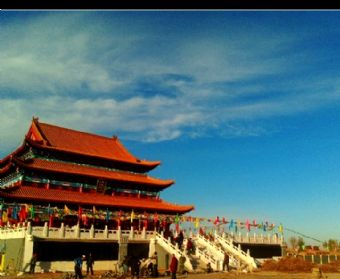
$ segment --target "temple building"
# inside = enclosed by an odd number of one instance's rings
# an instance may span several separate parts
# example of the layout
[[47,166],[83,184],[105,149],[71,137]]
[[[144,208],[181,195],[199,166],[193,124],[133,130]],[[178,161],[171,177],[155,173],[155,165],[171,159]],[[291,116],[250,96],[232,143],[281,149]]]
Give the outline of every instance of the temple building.
[[[282,255],[285,248],[283,235],[273,232],[266,235],[247,232],[244,234],[221,231],[218,223],[208,234],[200,224],[200,218],[184,215],[194,209],[194,205],[180,205],[166,201],[161,198],[161,192],[174,184],[174,180],[153,177],[149,173],[160,165],[159,161],[142,160],[132,155],[116,136],[111,138],[61,127],[41,122],[34,117],[22,144],[15,150],[0,161],[0,272],[11,273],[28,271],[30,261],[34,255],[37,260],[36,272],[61,271],[74,271],[74,259],[82,255],[92,254],[95,260],[95,271],[117,270],[119,264],[125,257],[143,259],[158,255],[158,268],[164,272],[169,269],[169,262],[173,254],[179,259],[184,259],[185,271],[192,272],[205,269],[208,263],[215,270],[223,270],[223,262],[226,254],[230,255],[230,267],[241,270],[251,271],[257,268],[259,259]],[[186,231],[181,227],[188,217],[195,228]],[[188,241],[196,248],[188,250]]]
[[174,184],[174,180],[161,179],[150,176],[149,172],[159,166],[160,162],[139,159],[129,152],[115,135],[111,138],[89,133],[78,131],[40,122],[38,118],[34,118],[21,146],[0,161],[0,226],[7,229],[0,230],[0,247],[3,254],[0,269],[23,270],[33,254],[37,254],[42,269],[73,270],[73,258],[83,254],[92,253],[96,258],[96,268],[113,269],[110,264],[125,255],[137,253],[139,257],[147,257],[150,252],[150,239],[154,231],[168,232],[175,218],[193,210],[193,205],[179,205],[165,201],[160,196],[161,192]]

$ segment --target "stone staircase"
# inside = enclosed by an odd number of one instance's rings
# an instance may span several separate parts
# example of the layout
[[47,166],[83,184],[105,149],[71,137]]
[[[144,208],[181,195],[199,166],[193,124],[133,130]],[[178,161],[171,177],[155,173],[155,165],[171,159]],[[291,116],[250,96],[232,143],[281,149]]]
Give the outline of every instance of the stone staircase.
[[215,233],[214,237],[216,242],[220,243],[224,250],[228,253],[232,255],[238,260],[240,265],[239,269],[245,269],[250,272],[257,268],[257,266],[254,258],[250,256],[250,254],[249,253],[245,253],[241,248],[234,245],[232,241],[228,238],[222,236],[215,232]]
[[[206,238],[203,236],[198,234],[195,238],[196,247],[198,248],[196,252],[199,256],[201,260],[207,264],[210,263],[213,269],[217,271],[222,271],[223,269],[223,263],[225,251],[219,244]],[[236,268],[239,266],[239,262],[237,260],[232,254],[228,253],[228,254],[230,258],[229,265],[232,267]]]
[[[155,233],[154,237],[157,244],[164,248],[169,254],[175,254],[176,258],[179,259],[183,256],[185,258],[184,267],[187,272],[200,272],[206,270],[207,264],[210,263],[214,271],[223,271],[223,259],[226,252],[230,257],[229,266],[237,269],[252,272],[257,266],[255,260],[249,253],[245,253],[240,247],[235,246],[231,240],[216,233],[212,241],[202,235],[198,234],[191,237],[196,248],[194,254],[187,254],[186,249],[183,251],[179,249],[177,244],[173,244],[170,239],[164,238],[163,234]],[[187,239],[185,239],[183,243],[183,247],[186,247],[186,243]]]
[[169,254],[175,254],[176,258],[179,259],[182,257],[186,258],[185,259],[184,266],[186,271],[190,272],[194,272],[195,271],[194,267],[195,266],[196,268],[197,264],[194,260],[194,265],[193,267],[192,259],[193,261],[194,259],[195,258],[191,257],[181,250],[179,249],[177,244],[175,245],[171,243],[170,238],[168,239],[164,238],[163,234],[155,233],[155,239],[159,245],[165,249]]

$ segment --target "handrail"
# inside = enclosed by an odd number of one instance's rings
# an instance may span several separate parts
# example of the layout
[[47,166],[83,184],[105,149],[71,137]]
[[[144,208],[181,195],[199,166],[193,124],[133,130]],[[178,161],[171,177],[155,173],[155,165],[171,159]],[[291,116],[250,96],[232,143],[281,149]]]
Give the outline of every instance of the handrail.
[[225,238],[223,238],[215,232],[215,239],[219,241],[223,247],[246,264],[247,264],[249,270],[251,271],[255,268],[257,268],[257,266],[253,257],[246,253],[240,248],[233,245],[232,241],[229,240]]
[[172,254],[175,254],[178,259],[181,257],[185,257],[186,259],[184,265],[188,270],[189,272],[194,270],[189,257],[188,256],[188,255],[181,251],[178,247],[174,245],[167,239],[162,235],[157,232],[156,231],[155,236],[156,238],[159,243],[160,244],[167,250]]

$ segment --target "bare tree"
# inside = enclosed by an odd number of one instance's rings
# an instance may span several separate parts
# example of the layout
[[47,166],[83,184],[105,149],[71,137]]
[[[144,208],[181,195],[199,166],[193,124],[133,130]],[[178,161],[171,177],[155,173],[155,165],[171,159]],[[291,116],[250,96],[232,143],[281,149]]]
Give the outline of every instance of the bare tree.
[[289,242],[291,246],[292,249],[295,250],[297,249],[298,245],[298,239],[295,237],[293,236],[289,238]]
[[301,237],[299,237],[297,241],[297,244],[299,248],[299,252],[300,251],[304,250],[305,244],[304,239]]
[[329,239],[329,240],[323,243],[323,247],[324,247],[328,249],[328,251],[332,252],[336,252],[339,248],[339,243],[338,241],[333,239]]

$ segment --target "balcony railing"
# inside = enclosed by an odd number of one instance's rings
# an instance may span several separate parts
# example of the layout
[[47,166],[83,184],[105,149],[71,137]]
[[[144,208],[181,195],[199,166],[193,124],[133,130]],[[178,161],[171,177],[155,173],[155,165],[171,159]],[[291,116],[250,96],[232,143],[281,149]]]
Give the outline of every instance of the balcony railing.
[[247,233],[245,234],[238,233],[238,234],[231,233],[229,234],[225,234],[224,238],[225,237],[234,242],[242,244],[244,243],[259,244],[269,244],[273,245],[274,244],[281,245],[285,242],[283,236],[276,234],[268,234],[270,233],[266,234],[268,235],[252,233],[254,234]]
[[109,240],[121,242],[122,241],[134,241],[141,242],[148,241],[154,236],[155,232],[153,231],[147,231],[144,229],[141,231],[135,231],[132,226],[130,230],[121,230],[120,227],[116,230],[108,230],[106,226],[104,230],[96,229],[93,226],[89,229],[80,228],[79,226],[75,226],[71,228],[67,227],[62,223],[60,228],[54,227],[48,227],[47,221],[44,226],[32,226],[29,222],[27,226],[14,228],[6,227],[0,229],[0,239],[19,238],[24,238],[26,234],[31,235],[34,237],[42,238],[55,239],[66,239],[89,240],[93,239],[98,240]]

